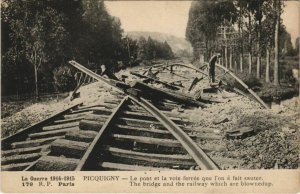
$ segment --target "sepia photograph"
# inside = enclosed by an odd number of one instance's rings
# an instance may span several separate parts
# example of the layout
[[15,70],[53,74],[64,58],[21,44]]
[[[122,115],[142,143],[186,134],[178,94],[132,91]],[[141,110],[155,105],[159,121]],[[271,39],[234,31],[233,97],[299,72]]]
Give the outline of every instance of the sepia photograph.
[[[114,1],[92,0],[1,0],[1,171],[172,171],[192,172],[207,170],[286,170],[299,168],[300,101],[299,92],[299,1],[269,0],[208,0],[186,1]],[[92,177],[84,177],[87,182]]]

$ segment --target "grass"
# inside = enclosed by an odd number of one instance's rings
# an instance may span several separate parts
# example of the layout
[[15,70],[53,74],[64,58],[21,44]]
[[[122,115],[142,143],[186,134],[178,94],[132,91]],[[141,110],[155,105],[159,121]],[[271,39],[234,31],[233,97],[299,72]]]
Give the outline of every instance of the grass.
[[20,129],[28,127],[31,123],[30,119],[28,119],[27,115],[25,113],[21,113],[21,117],[20,115],[19,119],[10,117],[8,117],[9,120],[5,122],[11,123],[10,126],[9,130],[3,129],[2,127],[1,133],[1,137],[6,137],[15,133]]
[[69,94],[67,93],[63,93],[61,94],[57,94],[44,96],[40,97],[40,100],[38,100],[34,98],[25,99],[19,100],[15,99],[5,100],[2,99],[1,104],[1,119],[11,116],[16,113],[38,102],[48,102],[54,100],[54,99],[59,100],[64,98]]
[[25,108],[28,107],[36,102],[35,100],[29,99],[27,100],[13,101],[5,102],[1,102],[1,119],[4,118],[11,116],[15,113],[20,111]]
[[[50,110],[46,107],[49,105],[56,104],[60,100],[65,98],[64,93],[59,95],[54,95],[40,98],[40,100],[32,99],[20,100],[16,100],[2,101],[1,104],[2,113],[1,114],[1,136],[4,137],[11,135],[15,133],[19,130],[39,121],[50,115],[55,109],[57,107],[53,106]],[[40,107],[44,110],[39,110]],[[37,106],[33,105],[37,103]]]

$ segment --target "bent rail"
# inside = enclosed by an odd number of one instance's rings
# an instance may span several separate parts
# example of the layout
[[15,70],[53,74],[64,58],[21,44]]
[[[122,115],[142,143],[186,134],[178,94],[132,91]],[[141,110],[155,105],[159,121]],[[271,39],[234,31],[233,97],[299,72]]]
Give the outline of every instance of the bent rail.
[[141,98],[140,100],[130,96],[131,99],[138,104],[144,108],[148,111],[166,127],[170,132],[181,144],[196,162],[199,166],[201,169],[208,170],[215,170],[219,169],[217,165],[211,160],[195,142],[191,140],[189,136],[183,131],[172,121],[168,118],[155,107],[144,99]]
[[233,73],[228,69],[227,68],[222,66],[218,64],[216,64],[216,66],[222,69],[227,73],[229,73],[229,75],[230,75],[236,80],[250,93],[251,93],[258,102],[267,109],[271,108],[259,97],[259,96],[240,79]]
[[[129,94],[128,96],[135,102],[143,107],[155,116],[174,136],[182,145],[195,161],[200,167],[201,169],[205,169],[210,170],[219,169],[217,166],[203,151],[189,136],[172,121],[169,119],[155,107],[146,100],[147,99],[142,98],[138,99],[135,97]],[[99,81],[103,81],[111,86],[112,86],[116,88],[118,87],[116,86],[100,76],[91,71],[78,63],[74,61],[70,61],[69,63],[83,72],[94,78]],[[78,168],[78,169],[82,168],[85,164],[81,164]],[[124,93],[124,91],[123,91],[118,88],[118,90]],[[89,153],[85,158],[88,158]]]

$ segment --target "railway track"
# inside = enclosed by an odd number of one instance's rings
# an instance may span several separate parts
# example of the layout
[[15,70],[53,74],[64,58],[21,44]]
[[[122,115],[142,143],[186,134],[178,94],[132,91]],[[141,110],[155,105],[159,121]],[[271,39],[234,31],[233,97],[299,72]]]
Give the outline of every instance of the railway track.
[[[181,144],[165,126],[169,126],[156,119],[157,115],[153,115],[140,105],[136,99],[127,96],[119,95],[120,96],[113,95],[111,99],[102,104],[94,105],[84,105],[84,104],[73,106],[39,124],[27,129],[27,134],[24,133],[17,138],[16,135],[3,140],[2,161],[2,170],[27,170],[31,171],[74,170],[153,170],[176,169],[197,169],[199,166],[193,157],[191,157],[186,149],[192,146]],[[168,116],[168,118],[182,128],[186,133],[190,135],[188,138],[200,138],[192,134],[191,128],[185,127],[189,121],[167,110],[170,106],[170,102],[166,102],[167,106],[163,107],[161,102],[160,106],[163,110],[158,111]],[[205,153],[201,153],[202,155],[209,164],[205,164],[199,163],[203,169],[214,169],[218,167],[207,157]]]
[[[2,170],[25,171],[63,171],[82,170],[86,171],[109,170],[167,170],[171,169],[180,170],[195,169],[200,170],[222,169],[236,162],[232,159],[227,160],[221,157],[214,157],[219,151],[221,156],[225,147],[214,146],[214,142],[222,141],[223,136],[216,134],[211,129],[205,129],[195,132],[191,122],[173,110],[180,110],[182,106],[171,100],[157,98],[153,99],[139,96],[133,91],[118,87],[121,83],[103,78],[75,62],[70,62],[79,70],[94,79],[105,83],[109,86],[111,95],[102,103],[91,104],[79,103],[45,120],[2,140]],[[210,153],[214,153],[210,159]]]

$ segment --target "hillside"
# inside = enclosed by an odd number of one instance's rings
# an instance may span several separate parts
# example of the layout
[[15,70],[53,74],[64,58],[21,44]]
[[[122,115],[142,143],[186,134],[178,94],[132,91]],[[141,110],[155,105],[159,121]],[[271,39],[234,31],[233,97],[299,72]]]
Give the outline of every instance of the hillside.
[[143,37],[147,39],[149,36],[154,39],[161,42],[167,41],[168,43],[171,47],[173,52],[178,55],[182,50],[186,50],[190,53],[192,53],[192,48],[190,43],[183,38],[178,37],[168,34],[158,32],[140,31],[129,31],[127,33],[129,37],[137,40],[141,37]]

